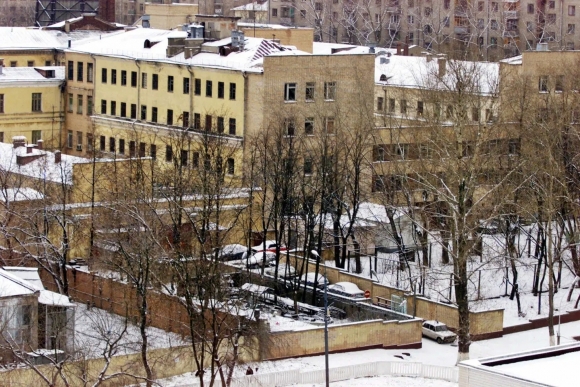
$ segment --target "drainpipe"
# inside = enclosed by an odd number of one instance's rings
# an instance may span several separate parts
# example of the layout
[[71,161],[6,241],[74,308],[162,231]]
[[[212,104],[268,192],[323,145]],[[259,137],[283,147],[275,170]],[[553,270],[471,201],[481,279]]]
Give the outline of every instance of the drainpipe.
[[138,68],[137,83],[137,100],[136,115],[136,119],[141,116],[140,115],[141,108],[140,101],[141,79],[141,69],[140,64],[138,59],[135,59],[135,63]]
[[[188,65],[187,69],[190,75],[190,83],[189,110],[189,115],[188,126],[186,130],[191,126],[194,114],[193,113],[193,105],[194,107],[193,98],[194,94],[195,82],[193,70],[192,66]],[[182,119],[182,123],[183,125],[183,121]]]

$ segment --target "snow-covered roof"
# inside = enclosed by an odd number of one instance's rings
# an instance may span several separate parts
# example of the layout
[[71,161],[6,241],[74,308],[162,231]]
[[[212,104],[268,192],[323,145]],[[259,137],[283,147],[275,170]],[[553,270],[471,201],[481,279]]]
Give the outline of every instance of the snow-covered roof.
[[3,270],[8,273],[19,278],[40,292],[38,303],[46,305],[69,307],[75,306],[68,297],[45,289],[40,278],[37,268],[17,267],[4,267]]
[[23,187],[13,188],[0,189],[0,201],[3,202],[27,201],[30,200],[40,200],[44,198],[43,194],[31,188]]
[[32,284],[28,283],[17,276],[3,269],[0,269],[0,297],[5,297],[22,296],[35,294],[38,291]]
[[[55,163],[55,153],[34,148],[32,149],[32,153],[27,153],[27,147],[22,147],[14,148],[12,144],[4,143],[0,143],[0,169],[20,174],[41,180],[45,179],[54,182],[72,184],[72,174],[73,164],[89,162],[88,160],[80,157],[62,154],[60,163]],[[17,156],[39,156],[36,159],[24,165],[17,165]]]
[[[64,66],[44,66],[42,67],[4,67],[0,76],[0,86],[4,85],[17,84],[24,82],[34,82],[34,84],[43,83],[53,83],[58,84],[65,80],[65,71]],[[42,75],[37,69],[46,71],[47,70],[54,70],[54,78],[48,78]]]
[[77,30],[69,32],[64,32],[57,30],[44,30],[36,28],[16,27],[0,27],[0,50],[33,49],[42,49],[67,48],[69,39],[73,42],[72,47],[83,42],[88,42],[98,40],[107,36],[124,33],[122,31],[114,31],[110,32],[89,30]]
[[46,27],[53,28],[57,28],[65,26],[66,22],[73,23],[77,21],[79,21],[83,19],[83,16],[78,16],[80,17],[76,17],[65,20],[52,24]]
[[231,11],[268,11],[268,1],[266,1],[262,3],[255,2],[242,5],[231,9]]
[[[395,86],[413,88],[446,89],[455,90],[455,73],[459,71],[466,74],[473,74],[477,83],[475,92],[483,94],[495,93],[499,80],[499,64],[490,62],[477,62],[445,60],[446,72],[440,80],[438,76],[440,58],[429,56],[406,56],[385,54],[376,56],[375,63],[375,83]],[[387,81],[381,81],[382,76],[386,77]]]

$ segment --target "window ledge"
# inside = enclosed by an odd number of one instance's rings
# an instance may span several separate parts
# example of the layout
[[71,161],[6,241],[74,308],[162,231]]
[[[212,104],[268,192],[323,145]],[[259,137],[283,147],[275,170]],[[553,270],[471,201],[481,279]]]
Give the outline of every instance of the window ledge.
[[288,103],[290,104],[297,103],[297,101],[295,100],[284,100],[284,103]]

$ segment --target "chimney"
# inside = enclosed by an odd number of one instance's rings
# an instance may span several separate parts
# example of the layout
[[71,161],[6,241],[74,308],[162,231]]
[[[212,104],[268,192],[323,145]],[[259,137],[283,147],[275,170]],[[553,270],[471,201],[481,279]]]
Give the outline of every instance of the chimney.
[[99,19],[106,21],[110,23],[115,23],[115,0],[99,0],[98,9],[98,15]]
[[68,48],[71,48],[71,43],[72,43],[71,39],[68,39]]
[[41,139],[37,141],[37,149],[42,150],[43,148],[43,140]]
[[25,146],[26,142],[26,137],[24,136],[15,136],[12,138],[13,142],[13,147],[14,149]]
[[438,73],[439,77],[443,77],[446,73],[446,62],[447,62],[446,58],[438,58]]
[[60,151],[56,151],[54,154],[55,163],[60,163],[61,161],[61,153]]
[[399,42],[397,42],[396,47],[396,55],[401,55],[401,47]]
[[4,74],[3,73],[4,59],[2,58],[0,58],[0,75]]
[[26,149],[26,153],[28,154],[32,154],[33,148],[32,146],[27,146]]
[[[64,30],[66,33],[70,32],[70,22],[69,20],[65,20]],[[70,43],[70,40],[69,41]]]

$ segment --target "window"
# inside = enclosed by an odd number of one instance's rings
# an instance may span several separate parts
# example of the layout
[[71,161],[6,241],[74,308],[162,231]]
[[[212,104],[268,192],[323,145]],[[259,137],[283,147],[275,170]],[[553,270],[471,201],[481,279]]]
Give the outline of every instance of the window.
[[141,87],[144,89],[148,88],[147,87],[147,73],[142,73],[141,76]]
[[116,101],[111,101],[111,115],[115,116],[116,114]]
[[166,145],[165,154],[165,161],[167,162],[171,162],[173,158],[173,153],[172,146],[170,145]]
[[112,69],[111,72],[111,84],[116,84],[117,82],[117,71],[116,69]]
[[[67,68],[67,79],[72,81],[73,79],[74,81],[74,62],[72,61],[68,61]],[[14,67],[16,66],[11,66]]]
[[378,97],[377,100],[377,111],[383,111],[384,109],[384,98],[382,97]]
[[315,10],[318,11],[322,11],[323,9],[323,4],[320,2],[316,2],[315,5]]
[[127,84],[127,71],[123,70],[121,72],[121,86],[126,86]]
[[106,137],[104,136],[100,136],[100,151],[104,152],[106,149]]
[[139,147],[139,157],[145,157],[146,153],[146,143],[142,142],[140,142]]
[[187,166],[188,162],[188,151],[186,150],[181,150],[181,156],[180,158],[182,167],[183,166]]
[[4,113],[4,94],[0,94],[0,113]]
[[284,100],[287,101],[296,101],[296,83],[287,83],[285,84],[284,93]]
[[125,154],[125,140],[123,139],[119,139],[119,154]]
[[147,106],[145,105],[141,105],[140,115],[140,119],[143,120],[147,120]]
[[126,108],[126,104],[125,102],[121,102],[120,109],[120,116],[124,118],[127,116]]
[[[10,61],[10,67],[17,67],[17,61]],[[70,79],[72,80],[73,79],[72,76],[72,74]],[[71,61],[70,63],[72,63]],[[72,69],[71,71],[73,71]]]
[[194,80],[194,94],[197,95],[201,95],[201,80],[202,79],[196,78]]
[[407,112],[407,100],[401,100],[400,103],[400,111],[402,114],[406,114]]
[[167,83],[167,91],[169,92],[173,92],[174,90],[174,77],[172,76],[168,76]]
[[130,141],[129,146],[129,156],[131,157],[135,157],[136,153],[136,142],[134,141]]
[[217,129],[218,133],[223,133],[225,129],[224,122],[224,117],[217,117]]
[[83,70],[84,66],[83,62],[77,62],[77,81],[82,82],[83,80]]
[[101,71],[101,82],[103,83],[107,83],[107,76],[108,70],[105,68],[104,67]]
[[232,135],[236,135],[236,119],[234,118],[230,118],[229,121],[229,134]]
[[87,82],[92,83],[93,83],[93,63],[87,63]]
[[301,18],[304,18],[302,19],[306,18],[306,10],[300,10],[300,14]]
[[305,119],[304,131],[306,135],[313,135],[314,133],[314,118],[310,117]]
[[109,140],[109,152],[110,152],[114,153],[116,149],[116,141],[114,137],[110,137]]
[[224,87],[224,82],[218,82],[218,96],[216,96],[220,99],[223,99],[224,97],[225,92],[224,91],[225,85]]
[[87,96],[87,115],[92,115],[93,113],[93,97],[91,96]]
[[92,152],[94,148],[93,141],[93,135],[89,133],[87,135],[87,150],[88,152]]
[[200,129],[201,127],[201,115],[198,113],[194,113],[194,128],[196,129]]
[[173,111],[172,109],[168,109],[167,112],[167,125],[173,125]]
[[568,8],[568,16],[575,16],[575,6],[573,5],[569,5]]
[[137,87],[137,72],[133,71],[131,73],[131,87]]
[[549,8],[551,9],[555,9],[555,1],[549,1]]
[[82,94],[78,94],[77,97],[77,114],[83,114],[83,100],[84,98]]
[[157,123],[158,119],[158,111],[157,107],[152,107],[152,111],[151,120],[152,122]]
[[278,16],[277,13],[278,13],[277,10],[278,12],[277,8],[273,8],[272,11],[272,17],[276,17]]
[[486,109],[485,112],[486,115],[485,116],[486,122],[493,122],[494,118],[493,117],[493,111],[490,109]]
[[424,105],[423,101],[418,101],[417,104],[417,115],[418,117],[422,117],[424,113]]
[[499,9],[498,2],[492,2],[491,4],[492,12],[498,12]]
[[182,123],[183,127],[188,128],[189,126],[189,112],[183,112],[182,115]]
[[479,109],[480,108],[474,107],[472,109],[472,121],[477,122],[479,122],[480,118],[480,114]]
[[68,94],[68,112],[73,112],[74,104],[74,95],[72,94]]
[[155,144],[151,144],[150,147],[150,157],[154,160],[156,160],[156,156],[157,152],[156,146]]
[[414,24],[414,16],[412,15],[408,15],[408,24],[410,25]]
[[478,19],[477,22],[477,28],[479,29],[483,29],[484,27],[484,19]]
[[67,148],[72,149],[73,147],[73,131],[69,130],[67,133]]
[[211,131],[212,127],[212,116],[208,114],[208,115],[205,116],[205,130],[207,131]]
[[490,26],[492,30],[498,30],[499,27],[498,24],[497,20],[493,19],[492,19],[490,23]]
[[206,97],[212,97],[212,92],[213,84],[211,80],[207,80],[206,83]]
[[390,113],[394,113],[395,111],[395,99],[393,98],[389,98],[389,108],[388,108]]
[[27,67],[33,67],[34,65],[34,61],[27,61]]
[[190,92],[190,78],[188,77],[184,77],[183,80],[183,93],[185,94],[189,94]]
[[311,175],[313,172],[313,162],[312,158],[308,157],[304,159],[303,171],[305,175]]
[[152,77],[152,89],[154,90],[158,90],[158,74],[153,74]]
[[236,83],[230,83],[229,86],[229,99],[231,100],[235,100],[236,98]]
[[226,173],[229,175],[234,175],[235,169],[235,160],[232,158],[228,158],[227,161],[226,169]]
[[432,12],[432,11],[431,7],[425,7],[424,9],[424,13],[425,17],[430,17]]
[[42,110],[42,97],[41,93],[32,93],[32,111],[35,112],[41,112]]
[[[32,130],[32,137],[31,135],[32,142],[33,144],[37,144],[40,139],[41,141],[41,130]],[[79,133],[83,134],[81,132],[77,132]],[[82,145],[82,142],[81,143]]]
[[548,90],[548,77],[546,76],[540,76],[539,79],[539,91],[542,92],[547,92]]
[[554,13],[550,13],[545,16],[547,16],[546,19],[548,23],[550,23],[554,24],[556,21],[556,14]]
[[295,134],[295,123],[293,119],[289,118],[288,118],[284,120],[285,134],[288,136],[294,136]]
[[312,101],[314,100],[315,92],[315,83],[313,82],[308,82],[306,83],[305,100],[308,101]]
[[492,47],[496,47],[497,45],[497,38],[495,37],[491,37],[490,40],[490,44]]
[[335,130],[335,122],[334,118],[326,118],[325,121],[325,129],[327,134],[334,134]]
[[575,32],[575,24],[568,24],[567,31],[568,34],[574,34]]
[[528,3],[527,6],[527,13],[530,14],[534,14],[535,10],[534,12],[534,3]]
[[555,78],[555,91],[558,92],[562,92],[563,90],[564,80],[564,76],[562,75],[557,75]]
[[445,10],[449,10],[450,8],[450,0],[444,0],[444,8]]
[[484,3],[483,1],[479,1],[478,4],[478,12],[480,12],[484,11]]
[[443,23],[445,27],[449,27],[450,25],[450,18],[449,16],[445,16],[443,20]]
[[336,82],[325,82],[324,87],[324,92],[325,100],[335,100],[336,96]]
[[130,118],[132,119],[136,119],[137,117],[137,105],[135,104],[131,104],[130,107]]

